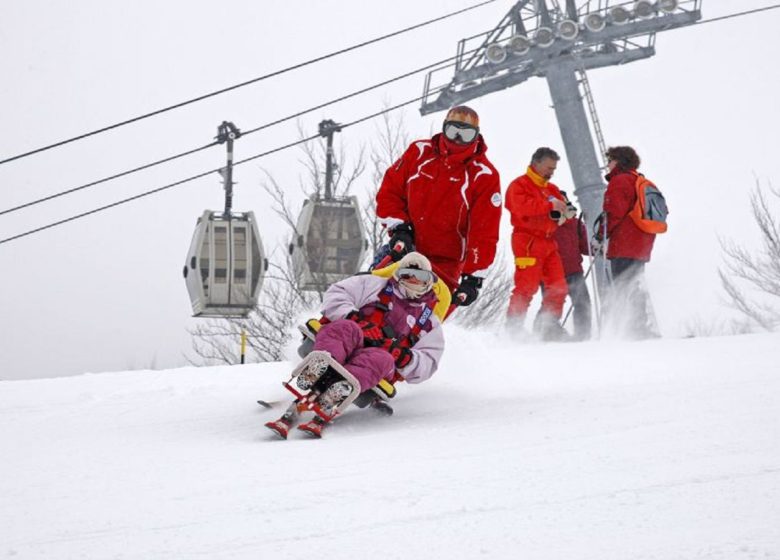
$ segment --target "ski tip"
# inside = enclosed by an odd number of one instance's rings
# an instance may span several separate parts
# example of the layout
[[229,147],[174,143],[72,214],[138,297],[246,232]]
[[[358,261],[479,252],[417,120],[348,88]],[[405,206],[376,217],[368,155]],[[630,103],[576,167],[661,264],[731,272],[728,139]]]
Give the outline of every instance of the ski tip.
[[272,404],[269,403],[263,400],[257,400],[257,404],[264,407],[268,409],[272,408]]

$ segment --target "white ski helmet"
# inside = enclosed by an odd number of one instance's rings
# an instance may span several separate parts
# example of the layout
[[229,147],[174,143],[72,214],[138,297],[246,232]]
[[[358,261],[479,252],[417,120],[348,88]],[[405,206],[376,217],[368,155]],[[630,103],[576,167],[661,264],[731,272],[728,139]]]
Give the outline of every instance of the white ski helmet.
[[430,291],[433,286],[435,279],[430,261],[423,254],[416,252],[411,252],[406,255],[398,262],[398,266],[393,274],[405,296],[411,299],[418,299]]

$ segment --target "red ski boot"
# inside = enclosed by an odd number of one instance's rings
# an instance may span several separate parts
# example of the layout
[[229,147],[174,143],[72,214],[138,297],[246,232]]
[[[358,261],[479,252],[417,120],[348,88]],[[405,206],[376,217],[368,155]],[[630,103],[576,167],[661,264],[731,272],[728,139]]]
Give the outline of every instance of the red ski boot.
[[263,424],[281,438],[286,440],[288,436],[289,431],[291,424],[290,424],[282,418],[274,421],[271,421]]
[[318,438],[322,438],[322,432],[326,424],[325,420],[316,415],[312,420],[299,425],[297,429],[306,433],[313,437]]
[[290,427],[299,419],[299,413],[298,408],[299,404],[296,400],[288,408],[285,412],[279,419],[265,423],[264,425],[271,430],[282,439],[287,439]]

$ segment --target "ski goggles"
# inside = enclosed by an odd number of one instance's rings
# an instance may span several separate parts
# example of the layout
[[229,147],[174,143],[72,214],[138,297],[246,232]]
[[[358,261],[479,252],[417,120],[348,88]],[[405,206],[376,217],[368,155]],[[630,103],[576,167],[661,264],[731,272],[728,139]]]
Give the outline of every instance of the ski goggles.
[[433,281],[433,274],[431,271],[414,268],[401,268],[396,272],[398,280],[415,280],[422,283],[428,283]]
[[463,144],[469,144],[476,140],[479,133],[479,128],[470,124],[465,123],[458,121],[445,121],[443,128],[443,133],[449,140]]

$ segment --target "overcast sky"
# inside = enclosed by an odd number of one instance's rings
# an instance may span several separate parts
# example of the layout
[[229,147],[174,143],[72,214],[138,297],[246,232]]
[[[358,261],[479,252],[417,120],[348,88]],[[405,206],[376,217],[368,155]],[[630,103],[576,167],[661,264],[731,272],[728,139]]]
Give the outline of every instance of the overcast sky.
[[[468,6],[475,2],[398,0],[391,5],[355,1],[189,1],[116,3],[80,0],[68,3],[34,0],[0,3],[0,159],[170,105]],[[643,158],[642,170],[664,190],[672,210],[670,232],[659,239],[647,274],[664,335],[679,336],[691,321],[717,322],[731,314],[722,304],[716,272],[720,259],[718,235],[754,245],[758,238],[749,215],[749,193],[756,180],[777,182],[780,175],[777,135],[780,119],[777,98],[780,15],[778,10],[658,34],[655,57],[628,65],[592,71],[589,75],[607,144],[633,144]],[[191,342],[186,330],[194,321],[181,271],[197,217],[207,208],[218,209],[225,203],[217,174],[168,191],[0,246],[0,378],[6,379],[183,365]],[[454,54],[458,39],[492,28],[515,2],[507,0],[375,45],[61,148],[0,166],[0,210],[212,142],[218,123],[228,119],[246,130]],[[525,169],[531,152],[542,144],[564,151],[545,81],[534,79],[518,87],[471,102],[479,112],[490,155],[501,174],[503,188]],[[0,239],[223,165],[225,150],[221,147],[27,210],[0,217]],[[300,153],[292,150],[235,168],[234,210],[255,210],[267,249],[272,250],[286,232],[260,188],[263,169],[273,174],[299,206]],[[345,123],[422,93],[423,74],[385,88],[301,118],[300,123],[309,135],[324,117]],[[238,160],[298,139],[294,122],[241,138],[235,145]],[[770,4],[769,0],[703,0],[703,20]],[[440,125],[442,114],[421,118],[415,105],[402,112],[410,137],[424,137]],[[336,140],[351,152],[377,135],[375,121],[346,129]],[[562,189],[573,190],[565,160],[554,180]],[[506,215],[501,243],[510,247]],[[368,189],[371,179],[367,173],[359,188]]]

